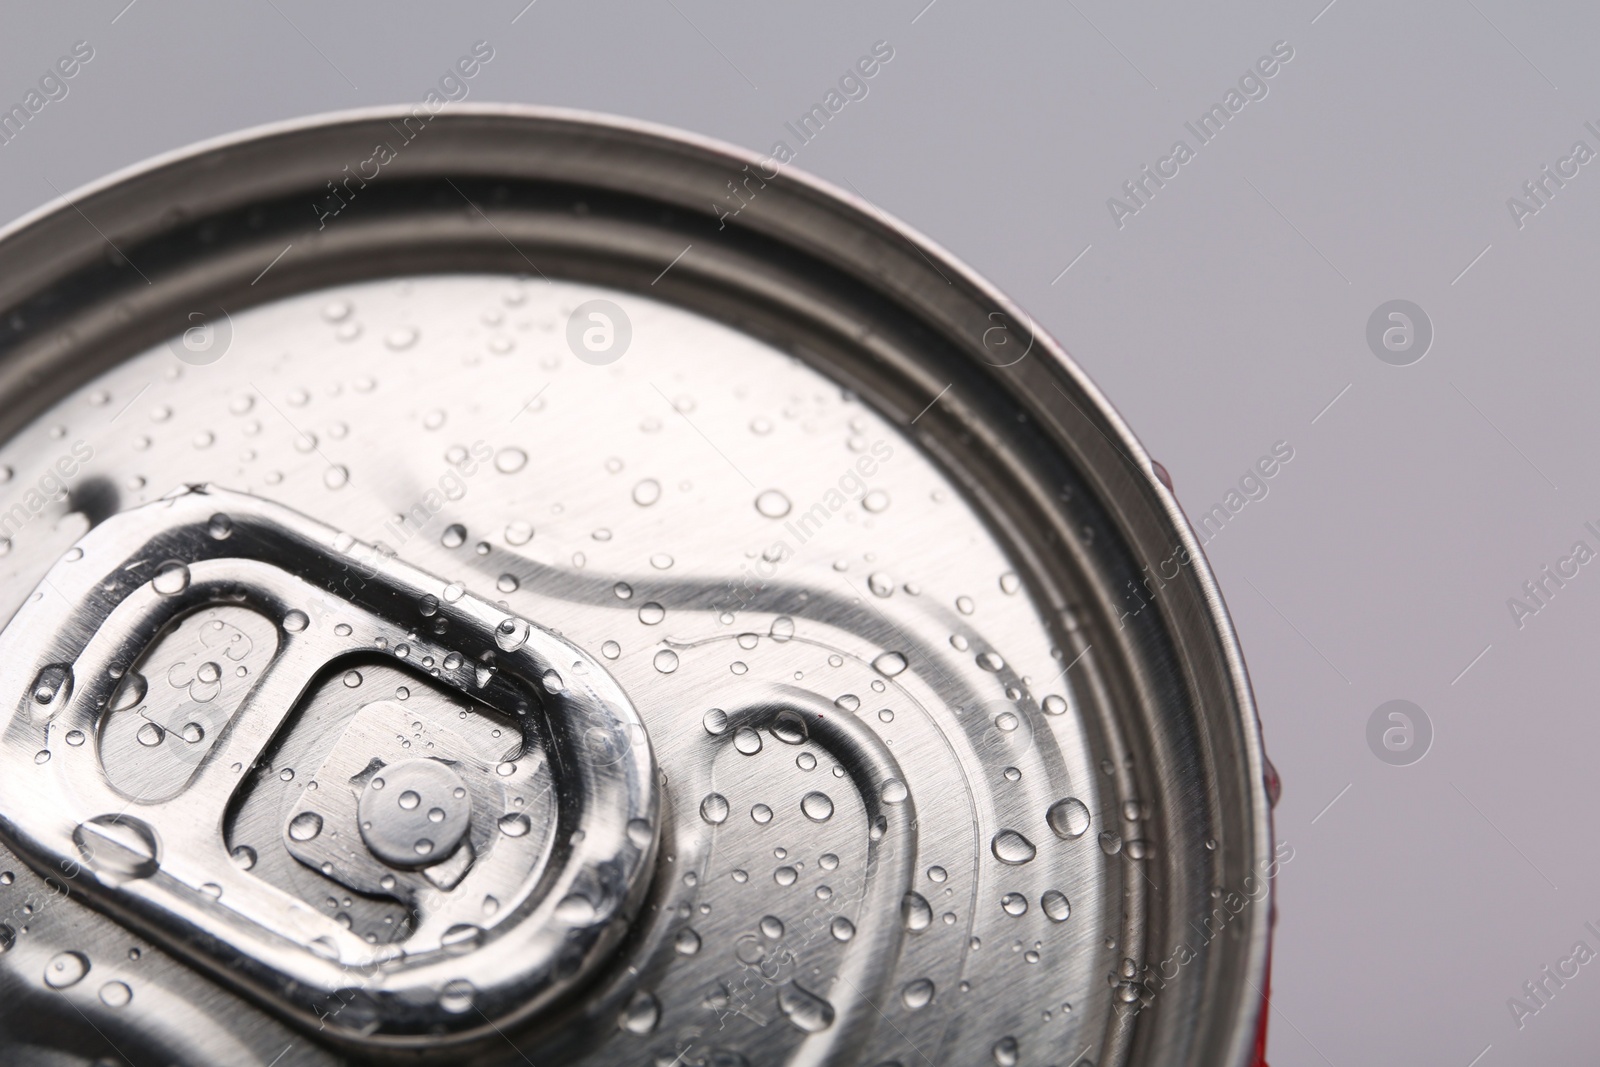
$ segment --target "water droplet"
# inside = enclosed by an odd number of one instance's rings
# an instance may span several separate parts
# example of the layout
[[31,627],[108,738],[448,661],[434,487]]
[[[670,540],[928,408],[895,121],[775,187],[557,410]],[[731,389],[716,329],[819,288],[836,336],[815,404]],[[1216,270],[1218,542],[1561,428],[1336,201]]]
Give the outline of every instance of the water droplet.
[[786,642],[795,636],[795,622],[790,616],[779,616],[774,619],[769,628],[769,635],[775,642]]
[[966,615],[970,615],[974,613],[975,609],[975,604],[971,597],[963,595],[956,597],[955,604],[960,613]]
[[893,578],[881,572],[876,572],[868,576],[867,583],[870,590],[876,597],[885,598],[892,596],[895,587]]
[[465,979],[454,979],[445,983],[441,988],[439,1003],[443,1009],[454,1014],[460,1014],[469,1010],[472,1006],[476,990],[472,983]]
[[872,667],[886,677],[894,677],[906,670],[908,663],[906,658],[902,653],[895,651],[889,651],[881,654],[872,661]]
[[646,625],[656,625],[663,621],[666,615],[665,609],[658,602],[650,601],[640,607],[637,614],[640,622]]
[[[35,701],[42,705],[54,704],[63,705],[72,690],[73,677],[70,668],[60,665],[50,665],[41,669],[33,684],[33,696]],[[144,695],[144,678],[138,677],[137,684],[125,678],[123,684],[132,687],[137,686],[139,692],[136,697],[122,706],[130,706]]]
[[743,726],[736,729],[734,736],[734,748],[743,755],[754,755],[762,749],[762,741],[759,733],[751,727]]
[[390,331],[386,336],[384,342],[389,349],[399,351],[409,348],[418,340],[419,332],[415,327],[403,326]]
[[1067,711],[1068,705],[1064,698],[1055,694],[1050,694],[1045,697],[1042,703],[1042,709],[1046,715],[1061,715]]
[[547,692],[553,694],[560,693],[565,687],[561,676],[553,667],[545,670],[541,676],[542,683]]
[[190,573],[188,567],[180,561],[170,560],[160,565],[151,582],[152,587],[159,595],[170,596],[184,592],[190,584]]
[[99,999],[108,1006],[114,1008],[119,1008],[124,1006],[132,1000],[132,989],[126,984],[120,981],[111,981],[103,985],[99,992]]
[[792,886],[798,880],[798,872],[794,866],[783,865],[774,870],[774,880],[777,885],[784,887]]
[[915,1011],[927,1006],[933,999],[935,992],[935,985],[931,980],[924,978],[919,978],[905,985],[901,992],[902,1003],[909,1009]]
[[674,939],[674,948],[679,955],[692,956],[699,952],[702,944],[700,936],[692,929],[688,927],[684,927],[679,930]]
[[322,832],[323,820],[319,813],[306,811],[296,815],[291,822],[289,828],[289,837],[298,842],[310,841],[315,838]]
[[641,850],[646,849],[654,839],[653,829],[649,821],[641,818],[629,819],[626,828],[626,833],[629,840],[635,847]]
[[992,1057],[997,1067],[1015,1067],[1019,1062],[1019,1051],[1018,1044],[1015,1038],[1007,1036],[995,1043],[991,1050]]
[[1047,823],[1052,831],[1061,839],[1074,839],[1079,837],[1090,828],[1090,814],[1084,803],[1074,797],[1066,797],[1052,804],[1046,814]]
[[451,524],[444,529],[440,539],[441,545],[446,548],[453,549],[458,548],[465,542],[467,534],[466,528],[460,524]]
[[154,747],[160,745],[165,737],[165,731],[155,723],[146,721],[136,732],[136,737],[140,744],[146,747]]
[[769,489],[759,494],[755,499],[755,508],[763,516],[775,519],[781,518],[789,514],[792,508],[791,500],[782,492],[776,489]]
[[79,747],[85,742],[86,736],[82,731],[74,729],[67,733],[65,739],[68,745],[72,747]]
[[512,474],[521,471],[526,465],[528,461],[528,455],[522,448],[512,446],[498,450],[494,458],[495,469],[501,473]]
[[898,779],[886,779],[880,788],[880,797],[886,804],[901,804],[909,797],[909,792],[905,784]]
[[834,939],[840,942],[848,942],[855,936],[855,927],[848,919],[842,916],[837,916],[830,922],[830,932]]
[[712,708],[703,715],[702,724],[707,733],[713,736],[719,736],[727,730],[729,724],[729,720],[726,712],[719,708]]
[[913,891],[905,894],[901,902],[901,915],[904,928],[913,933],[925,930],[932,924],[932,909],[927,899],[917,892]]
[[47,963],[44,973],[44,983],[52,989],[62,989],[70,987],[82,980],[90,970],[90,963],[87,956],[79,952],[70,951],[57,954]]
[[498,821],[498,826],[501,832],[507,836],[515,838],[527,835],[531,829],[531,822],[528,816],[519,812],[505,814]]
[[808,738],[808,731],[804,721],[798,714],[790,711],[783,711],[776,716],[770,728],[772,735],[785,744],[796,745],[804,743]]
[[679,663],[679,658],[676,652],[670,649],[661,649],[653,657],[653,665],[658,672],[669,674],[677,670]]
[[560,901],[554,911],[555,917],[571,925],[588,925],[594,922],[598,913],[592,901],[580,894],[570,894]]
[[647,478],[634,485],[632,492],[632,499],[639,506],[647,507],[656,503],[660,498],[662,489],[659,482],[652,478]]
[[1115,855],[1122,850],[1123,843],[1119,834],[1106,830],[1099,835],[1099,841],[1102,851],[1108,855]]
[[764,825],[770,822],[773,817],[773,812],[771,808],[764,803],[758,803],[752,806],[750,813],[752,820],[759,825]]
[[295,608],[286,613],[282,622],[283,629],[290,633],[298,633],[304,631],[309,624],[309,617],[303,612]]
[[73,839],[80,853],[93,868],[113,876],[125,878],[145,878],[155,873],[159,866],[160,850],[157,836],[152,828],[141,820],[124,814],[97,816],[81,824],[74,830]]
[[993,651],[987,651],[979,654],[976,658],[977,665],[985,671],[997,672],[1005,668],[1005,664],[1003,658]]
[[890,504],[890,497],[886,491],[879,489],[874,489],[866,494],[862,499],[861,506],[870,513],[882,513]]
[[801,809],[804,815],[812,821],[820,823],[828,821],[834,813],[834,806],[832,800],[823,792],[813,791],[806,794],[801,800]]
[[641,1036],[651,1034],[655,1029],[660,1019],[660,1005],[654,996],[648,992],[638,991],[618,1016],[618,1027],[624,1031]]
[[514,651],[525,643],[531,631],[531,625],[525,620],[515,617],[508,617],[498,622],[495,632],[495,642],[502,651]]
[[349,483],[349,472],[346,466],[340,465],[332,465],[325,470],[323,476],[324,485],[330,489],[339,489]]
[[1052,889],[1044,892],[1040,901],[1042,910],[1050,921],[1058,923],[1066,921],[1070,914],[1070,906],[1067,896],[1058,890]]
[[1009,916],[1019,917],[1027,912],[1028,906],[1027,898],[1019,893],[1011,892],[1005,894],[1001,899],[1001,907]]
[[231,850],[230,855],[234,863],[242,870],[249,870],[254,867],[258,859],[256,851],[248,845],[240,845]]
[[728,801],[722,794],[713,792],[706,795],[703,799],[700,806],[700,815],[705,822],[714,825],[719,825],[727,819],[730,807]]
[[513,521],[506,526],[504,533],[504,537],[507,543],[513,546],[523,546],[534,536],[534,529],[531,524],[524,521]]
[[358,687],[362,684],[363,678],[359,671],[351,670],[345,673],[342,680],[344,685],[349,688],[354,688]]
[[475,924],[465,923],[456,923],[446,929],[440,939],[441,947],[448,953],[454,955],[464,954],[479,946],[484,936],[484,930]]
[[602,654],[606,659],[615,660],[620,656],[621,648],[619,644],[613,640],[606,640],[601,647]]
[[226,514],[218,513],[211,516],[208,525],[208,533],[213,539],[223,540],[229,537],[233,531],[233,525],[231,519]]
[[994,835],[991,842],[991,849],[996,858],[1002,863],[1009,865],[1018,865],[1025,864],[1033,860],[1036,854],[1036,848],[1026,837],[1014,830],[1004,829]]
[[778,1007],[789,1023],[802,1032],[813,1033],[825,1030],[833,1024],[835,1017],[835,1010],[829,1002],[791,981],[780,987],[777,994]]

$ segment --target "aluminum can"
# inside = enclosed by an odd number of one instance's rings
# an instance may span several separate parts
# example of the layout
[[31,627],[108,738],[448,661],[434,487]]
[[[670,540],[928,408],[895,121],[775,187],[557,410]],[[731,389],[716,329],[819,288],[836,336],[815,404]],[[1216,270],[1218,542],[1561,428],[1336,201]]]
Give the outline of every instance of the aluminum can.
[[640,123],[538,108],[362,111],[259,129],[157,159],[75,193],[0,232],[0,1059],[15,1064],[485,1064],[1248,1065],[1261,1056],[1273,878],[1289,854],[1271,838],[1272,782],[1242,661],[1211,572],[1159,468],[1063,351],[1029,316],[924,237],[782,162]]

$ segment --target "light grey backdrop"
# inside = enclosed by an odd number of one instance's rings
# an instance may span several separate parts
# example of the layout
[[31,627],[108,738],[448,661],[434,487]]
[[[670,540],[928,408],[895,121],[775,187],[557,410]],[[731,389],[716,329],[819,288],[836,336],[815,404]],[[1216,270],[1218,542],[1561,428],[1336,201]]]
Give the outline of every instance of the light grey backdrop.
[[[1191,517],[1221,505],[1228,517],[1208,546],[1250,663],[1271,755],[1285,780],[1277,831],[1296,851],[1280,880],[1270,1053],[1274,1066],[1592,1064],[1600,1044],[1600,963],[1584,965],[1540,1007],[1522,988],[1584,943],[1600,952],[1600,844],[1594,833],[1600,569],[1572,558],[1575,541],[1600,552],[1600,475],[1596,474],[1595,239],[1600,233],[1600,163],[1580,164],[1574,142],[1600,153],[1599,19],[1574,20],[1572,4],[1437,0],[1399,5],[1360,0],[1148,5],[1097,0],[1006,6],[962,0],[878,0],[769,6],[698,0],[338,6],[295,0],[97,0],[8,11],[0,41],[0,104],[16,104],[80,40],[94,55],[0,152],[0,219],[11,219],[83,183],[162,151],[259,123],[366,104],[417,102],[474,40],[490,41],[496,57],[471,84],[471,99],[566,105],[655,120],[767,152],[875,41],[889,41],[895,57],[795,160],[937,239],[1015,297],[1076,356],[1167,468]],[[1392,299],[1412,300],[1433,324],[1431,349],[1409,367],[1381,361],[1367,342],[1368,317]],[[1396,767],[1368,747],[1368,718],[1394,698],[1420,706],[1434,730],[1425,759]],[[1205,144],[1189,129],[1276,45],[1293,56],[1239,94],[1222,130]],[[1294,454],[1252,499],[1227,494],[1280,441]],[[1135,202],[1122,190],[1146,165],[1178,170]],[[1419,752],[1421,732],[1384,719],[1401,757]],[[1181,138],[1194,158],[1162,165]],[[1537,602],[1522,584],[1545,580]]]

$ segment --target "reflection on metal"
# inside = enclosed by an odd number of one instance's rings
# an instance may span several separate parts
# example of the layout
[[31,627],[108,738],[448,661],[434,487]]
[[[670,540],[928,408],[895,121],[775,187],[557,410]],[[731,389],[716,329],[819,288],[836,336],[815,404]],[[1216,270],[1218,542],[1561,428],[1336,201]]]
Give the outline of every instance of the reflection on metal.
[[[1243,666],[1201,550],[1135,438],[1034,320],[933,246],[788,169],[723,227],[711,209],[750,158],[651,128],[555,112],[461,106],[434,117],[347,211],[318,231],[308,204],[404,114],[366,113],[279,127],[160,162],[73,198],[149,277],[134,275],[67,206],[0,235],[0,468],[29,485],[81,437],[89,455],[64,501],[42,503],[0,550],[0,1025],[18,1062],[244,1063],[324,1067],[350,1062],[521,1064],[1248,1064],[1261,1017],[1271,901],[1256,892],[1272,853],[1266,770]],[[231,333],[207,364],[176,359],[167,342],[221,307]],[[1249,900],[1175,977],[1162,963],[1238,893]]]
[[176,621],[123,675],[113,693],[99,733],[101,761],[108,783],[125,798],[137,802],[166,801],[178,796],[235,715],[258,676],[277,651],[277,628],[257,612],[233,605],[213,605]]

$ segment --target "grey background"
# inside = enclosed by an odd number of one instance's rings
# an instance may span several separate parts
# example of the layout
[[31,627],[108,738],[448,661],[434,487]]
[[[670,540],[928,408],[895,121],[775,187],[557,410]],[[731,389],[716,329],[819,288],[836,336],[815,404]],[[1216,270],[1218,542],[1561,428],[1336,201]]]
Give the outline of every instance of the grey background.
[[[1169,471],[1191,516],[1211,508],[1280,440],[1295,456],[1207,545],[1249,659],[1270,752],[1285,781],[1276,830],[1296,851],[1280,879],[1269,1058],[1276,1065],[1593,1063],[1600,1034],[1600,962],[1587,966],[1519,1031],[1506,1002],[1581,939],[1600,951],[1600,862],[1593,828],[1600,565],[1585,567],[1519,630],[1506,601],[1580,539],[1600,551],[1600,478],[1595,474],[1594,239],[1600,231],[1600,160],[1584,168],[1519,230],[1505,201],[1581,138],[1600,151],[1584,120],[1600,120],[1599,23],[1553,3],[1457,0],[1396,5],[1359,0],[1148,5],[1097,0],[1008,6],[951,0],[761,6],[692,0],[490,2],[440,7],[98,0],[8,12],[0,43],[0,103],[14,104],[75,41],[89,40],[96,56],[0,155],[0,218],[12,219],[104,174],[169,149],[260,123],[353,106],[416,102],[476,39],[496,49],[468,99],[566,105],[659,121],[765,152],[878,39],[895,57],[795,163],[856,192],[949,248],[1021,302],[1074,354]],[[1295,55],[1250,105],[1119,230],[1105,202],[1174,141],[1280,39]],[[1369,313],[1396,297],[1417,302],[1435,325],[1431,352],[1408,368],[1380,363],[1364,341]],[[1367,749],[1367,718],[1389,699],[1413,700],[1433,721],[1433,749],[1413,766],[1388,766]]]

